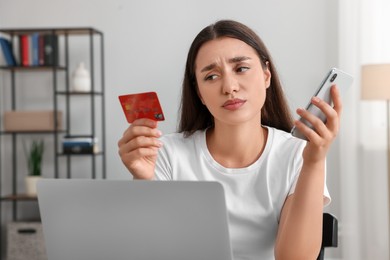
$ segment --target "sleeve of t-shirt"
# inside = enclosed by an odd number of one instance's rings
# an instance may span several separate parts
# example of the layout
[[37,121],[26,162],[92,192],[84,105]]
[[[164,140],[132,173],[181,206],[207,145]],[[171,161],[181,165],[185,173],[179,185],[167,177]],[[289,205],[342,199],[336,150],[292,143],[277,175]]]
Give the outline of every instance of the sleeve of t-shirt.
[[[290,195],[294,193],[297,183],[299,177],[303,162],[302,154],[304,147],[304,145],[302,145],[299,150],[297,154],[299,155],[296,159],[296,164],[297,173],[294,179],[292,184],[288,195]],[[331,200],[331,199],[327,186],[326,181],[327,171],[326,162],[325,164],[325,175],[324,186],[323,203],[324,207],[330,204]]]
[[159,149],[155,169],[155,180],[172,180],[170,157],[169,156],[169,151],[170,147],[169,142],[167,142],[163,136],[160,140],[165,144]]

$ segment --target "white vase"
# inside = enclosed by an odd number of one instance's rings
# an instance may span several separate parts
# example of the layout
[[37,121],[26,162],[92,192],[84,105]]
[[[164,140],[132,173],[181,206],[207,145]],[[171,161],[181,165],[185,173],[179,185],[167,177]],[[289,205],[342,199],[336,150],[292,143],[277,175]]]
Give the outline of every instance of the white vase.
[[89,72],[85,67],[85,64],[82,62],[81,61],[73,74],[73,86],[72,84],[73,91],[80,92],[87,92],[91,91],[91,80]]
[[41,176],[26,176],[25,180],[26,190],[26,195],[30,197],[34,197],[37,196],[37,190],[36,185],[38,180],[41,179]]

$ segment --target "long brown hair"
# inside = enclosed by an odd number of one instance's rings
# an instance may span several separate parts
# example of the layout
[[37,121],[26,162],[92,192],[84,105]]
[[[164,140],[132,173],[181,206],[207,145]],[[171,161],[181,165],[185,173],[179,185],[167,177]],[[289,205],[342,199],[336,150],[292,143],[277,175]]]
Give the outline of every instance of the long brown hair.
[[205,43],[211,40],[222,37],[231,37],[243,41],[254,49],[258,55],[264,70],[268,67],[271,73],[271,80],[270,87],[267,89],[265,103],[261,111],[261,124],[280,129],[288,132],[292,129],[293,122],[291,114],[283,92],[281,84],[276,70],[274,66],[269,52],[263,42],[255,32],[245,25],[235,21],[229,20],[222,20],[206,27],[197,35],[192,43],[188,53],[184,77],[182,87],[182,93],[180,109],[181,113],[178,132],[184,133],[185,136],[189,136],[198,130],[203,130],[213,126],[214,122],[213,117],[206,107],[202,103],[198,95],[196,78],[195,73],[195,61],[200,47]]

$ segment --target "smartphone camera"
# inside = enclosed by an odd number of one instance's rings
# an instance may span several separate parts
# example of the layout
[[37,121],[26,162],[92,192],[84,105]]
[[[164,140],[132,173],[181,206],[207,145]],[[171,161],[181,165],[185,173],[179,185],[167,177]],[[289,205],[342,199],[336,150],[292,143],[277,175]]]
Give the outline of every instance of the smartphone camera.
[[337,78],[337,74],[335,74],[331,77],[330,82],[332,82]]

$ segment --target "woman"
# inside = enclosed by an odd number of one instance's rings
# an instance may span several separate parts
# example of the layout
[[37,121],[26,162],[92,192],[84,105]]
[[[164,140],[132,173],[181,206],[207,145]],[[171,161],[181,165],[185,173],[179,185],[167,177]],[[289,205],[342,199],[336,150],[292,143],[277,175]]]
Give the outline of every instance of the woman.
[[[182,180],[199,180],[218,181],[224,186],[228,210],[231,239],[235,259],[316,259],[321,245],[323,205],[330,201],[325,182],[325,166],[326,154],[338,131],[341,108],[341,101],[337,88],[333,86],[331,92],[334,108],[314,97],[311,102],[323,111],[327,118],[327,124],[303,109],[298,109],[297,113],[315,126],[315,132],[298,121],[293,122],[274,65],[264,44],[254,32],[243,24],[234,21],[222,20],[203,29],[193,41],[188,54],[182,92],[181,115],[178,133],[162,136],[155,121],[144,119],[137,120],[126,130],[118,143],[121,159],[135,179]],[[309,143],[293,137],[288,133],[294,124],[308,138]]]

